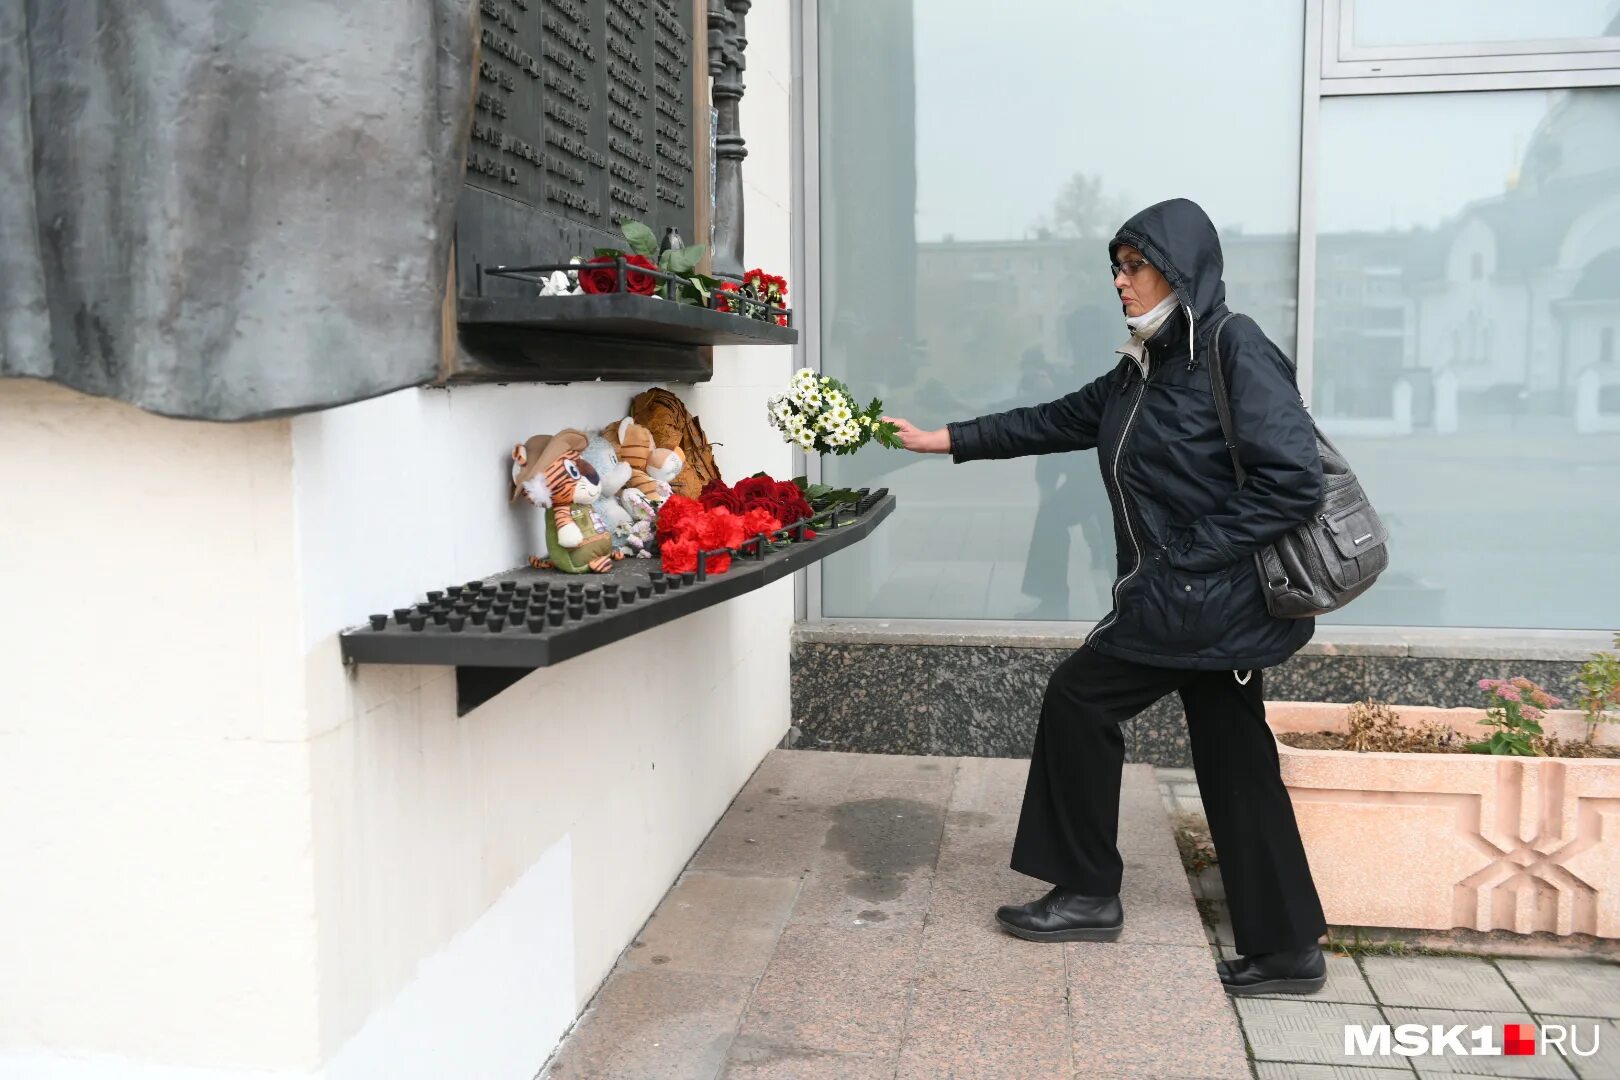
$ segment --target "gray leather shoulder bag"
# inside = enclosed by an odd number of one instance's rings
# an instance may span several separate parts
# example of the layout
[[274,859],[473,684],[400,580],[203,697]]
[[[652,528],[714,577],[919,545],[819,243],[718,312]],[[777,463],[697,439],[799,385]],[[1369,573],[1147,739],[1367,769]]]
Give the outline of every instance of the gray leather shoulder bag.
[[[1311,518],[1296,526],[1255,554],[1269,613],[1279,618],[1304,618],[1337,611],[1369,588],[1388,564],[1388,532],[1347,461],[1312,419],[1324,474],[1324,493]],[[1239,487],[1244,484],[1247,475],[1239,460],[1233,435],[1230,405],[1220,347],[1221,331],[1235,313],[1229,313],[1217,324],[1213,337],[1214,358],[1210,372],[1216,407]]]

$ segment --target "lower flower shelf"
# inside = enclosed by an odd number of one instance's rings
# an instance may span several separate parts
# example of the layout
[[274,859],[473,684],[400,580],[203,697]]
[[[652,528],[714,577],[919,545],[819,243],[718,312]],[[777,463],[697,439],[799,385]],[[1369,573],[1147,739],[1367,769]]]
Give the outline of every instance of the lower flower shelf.
[[[622,560],[605,574],[569,575],[550,570],[516,569],[454,587],[460,594],[428,594],[428,602],[398,609],[384,618],[380,628],[374,623],[345,631],[339,636],[345,662],[451,666],[482,669],[510,669],[505,685],[530,670],[549,666],[769,584],[864,538],[894,510],[895,496],[885,493],[855,517],[840,516],[838,525],[816,525],[817,535],[758,557],[748,553],[734,558],[728,571],[688,583],[673,575],[662,575],[655,560]],[[462,617],[461,629],[453,631],[446,596],[491,598],[481,622],[473,622],[477,609]],[[543,594],[563,595],[565,614],[560,626],[547,621],[532,630],[531,616],[548,616],[548,603],[535,600]],[[512,617],[520,593],[526,598],[525,617],[513,626]],[[619,591],[617,606],[607,607],[608,589]],[[500,617],[499,629],[492,628],[491,617]],[[446,621],[436,622],[435,605]],[[493,614],[504,605],[504,615]]]

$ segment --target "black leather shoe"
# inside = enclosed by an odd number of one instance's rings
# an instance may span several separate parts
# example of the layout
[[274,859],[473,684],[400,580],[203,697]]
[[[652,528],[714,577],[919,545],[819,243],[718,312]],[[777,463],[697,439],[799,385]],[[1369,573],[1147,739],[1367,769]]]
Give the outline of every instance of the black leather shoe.
[[1114,941],[1119,937],[1123,926],[1123,910],[1118,896],[1099,897],[1082,895],[1057,886],[1039,899],[1020,906],[1005,905],[997,909],[996,918],[1002,928],[1013,935],[1032,941]]
[[1318,944],[1313,943],[1305,948],[1244,956],[1234,961],[1217,961],[1217,968],[1226,993],[1237,996],[1279,993],[1310,994],[1322,988],[1326,981],[1325,959]]

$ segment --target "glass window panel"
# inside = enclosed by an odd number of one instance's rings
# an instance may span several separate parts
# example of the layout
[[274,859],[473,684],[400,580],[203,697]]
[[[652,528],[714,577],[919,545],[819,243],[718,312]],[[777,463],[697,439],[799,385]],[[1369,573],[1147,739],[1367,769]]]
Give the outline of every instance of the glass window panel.
[[1620,35],[1620,0],[1560,0],[1556,3],[1533,3],[1523,0],[1349,0],[1354,3],[1354,42],[1357,47],[1488,43],[1589,38]]
[[1331,621],[1364,624],[1602,629],[1620,619],[1620,575],[1613,572],[1620,522],[1620,371],[1611,342],[1620,323],[1620,88],[1326,99],[1321,112],[1313,408],[1318,421],[1348,455],[1392,529],[1392,566],[1376,587]]
[[[1002,12],[972,0],[821,0],[820,10],[822,366],[862,397],[880,396],[888,412],[933,430],[949,421],[1057,398],[1113,367],[1126,332],[1106,266],[1106,240],[1132,211],[1170,196],[1190,196],[1209,210],[1225,241],[1229,303],[1255,316],[1283,348],[1293,351],[1296,292],[1298,169],[1303,7],[1295,0],[1263,0],[1246,20],[1200,0],[1169,0],[1154,7],[1149,29],[1139,8],[1033,0]],[[830,617],[1097,619],[1109,608],[1114,548],[1110,514],[1094,452],[965,464],[871,447],[852,456],[823,458],[824,478],[837,485],[888,487],[899,495],[898,512],[873,537],[824,563],[823,612]],[[1197,100],[1197,87],[1219,87],[1219,108],[1212,112]]]

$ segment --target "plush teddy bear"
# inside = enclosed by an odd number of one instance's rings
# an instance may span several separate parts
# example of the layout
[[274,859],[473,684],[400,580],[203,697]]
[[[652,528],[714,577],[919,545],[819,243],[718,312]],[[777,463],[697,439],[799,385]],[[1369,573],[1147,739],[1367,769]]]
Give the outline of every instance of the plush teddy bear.
[[650,558],[654,530],[651,520],[653,514],[642,514],[634,501],[625,498],[627,491],[639,498],[640,492],[626,488],[634,473],[631,464],[621,460],[613,444],[604,436],[592,435],[582,458],[595,468],[601,478],[600,494],[593,507],[613,539],[614,547],[626,556]]
[[546,558],[531,555],[528,561],[534,568],[555,568],[567,573],[606,572],[623,553],[614,550],[612,538],[598,515],[590,508],[600,495],[600,478],[593,466],[581,456],[589,444],[589,436],[575,429],[564,429],[555,435],[536,435],[512,450],[512,503],[521,496],[546,512]]
[[658,508],[673,494],[673,483],[686,465],[679,450],[656,446],[650,430],[638,424],[629,416],[603,428],[602,436],[617,448],[619,458],[629,463],[632,469],[630,481],[621,492],[621,500],[637,520],[655,520]]

